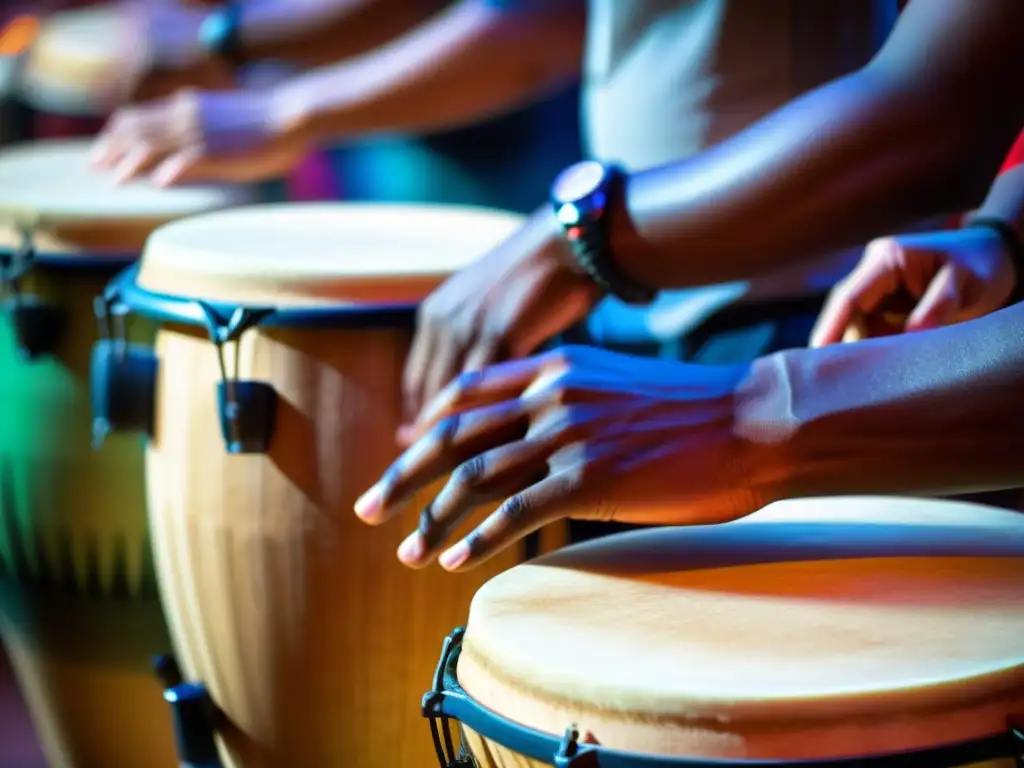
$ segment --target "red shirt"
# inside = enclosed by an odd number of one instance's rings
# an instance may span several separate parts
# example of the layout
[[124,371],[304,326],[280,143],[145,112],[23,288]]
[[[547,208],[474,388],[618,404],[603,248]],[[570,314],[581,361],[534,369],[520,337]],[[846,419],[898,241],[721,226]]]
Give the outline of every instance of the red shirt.
[[1005,160],[1000,172],[1001,173],[1024,163],[1024,131],[1017,138]]

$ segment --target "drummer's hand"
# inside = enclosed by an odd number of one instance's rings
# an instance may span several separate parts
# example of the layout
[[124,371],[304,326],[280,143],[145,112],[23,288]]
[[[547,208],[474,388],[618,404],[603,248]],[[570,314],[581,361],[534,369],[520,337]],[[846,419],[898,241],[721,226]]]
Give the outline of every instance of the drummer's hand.
[[404,387],[405,399],[404,422],[397,439],[406,446],[417,436],[413,425],[422,407],[460,372],[475,371],[501,360],[523,357],[586,315],[600,297],[594,282],[576,269],[575,262],[552,214],[546,208],[533,215],[527,223],[502,244],[475,263],[449,279],[420,305],[415,339],[405,368]]
[[[979,317],[1000,308],[1010,296],[1016,282],[1015,267],[999,236],[987,228],[968,228],[877,239],[868,245],[860,262],[853,272],[834,288],[811,336],[811,346],[817,347],[840,342],[851,325],[857,323],[874,330],[871,335],[925,330]],[[892,327],[877,316],[884,312],[886,301],[901,294],[909,296],[914,305],[902,327]]]
[[[447,570],[472,567],[545,524],[566,517],[645,523],[693,524],[725,521],[752,512],[768,501],[752,490],[756,482],[771,475],[761,450],[737,433],[737,390],[750,366],[701,366],[638,358],[587,347],[565,348],[460,376],[429,404],[422,417],[425,433],[356,504],[356,513],[368,524],[383,523],[409,502],[415,492],[450,473],[448,483],[421,514],[420,529],[403,541],[398,558],[414,568],[429,564],[444,545],[453,545],[439,557]],[[461,542],[449,541],[455,527],[477,505],[498,502],[501,506]]]
[[167,186],[201,181],[245,183],[281,176],[290,171],[308,151],[307,143],[279,117],[273,90],[242,90],[227,92],[180,92],[172,97],[122,109],[114,115],[101,133],[94,149],[93,160],[96,167],[111,170],[120,182],[149,174],[156,185]]

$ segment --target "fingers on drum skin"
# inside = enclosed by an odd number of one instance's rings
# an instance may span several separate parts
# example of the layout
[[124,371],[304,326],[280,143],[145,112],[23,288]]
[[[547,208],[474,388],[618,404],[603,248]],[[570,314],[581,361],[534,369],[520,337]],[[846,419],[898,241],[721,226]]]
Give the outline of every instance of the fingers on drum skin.
[[166,144],[163,134],[165,129],[157,124],[140,108],[121,111],[115,115],[101,133],[93,153],[93,162],[99,168],[117,168],[135,158],[137,164],[139,156],[146,159]]
[[448,481],[436,497],[421,513],[418,530],[411,534],[399,549],[399,558],[407,565],[421,567],[430,563],[441,546],[448,543],[453,532],[478,506],[506,499],[542,480],[547,474],[546,447],[533,442],[517,441],[471,457],[455,468]]
[[580,477],[577,473],[566,472],[548,476],[521,492],[510,497],[465,538],[441,554],[439,562],[447,571],[475,567],[530,533],[563,516],[564,511],[581,487]]
[[162,158],[156,148],[150,143],[143,141],[130,149],[122,158],[113,169],[114,176],[119,183],[123,183],[151,171]]
[[[165,187],[202,180],[208,180],[212,174],[212,170],[204,164],[205,156],[201,147],[194,147],[180,152],[168,158],[157,167],[152,174],[152,180],[158,186]],[[233,181],[227,174],[222,174],[218,181]]]
[[366,522],[377,524],[384,522],[402,508],[412,495],[451,471],[470,458],[494,447],[520,439],[525,435],[529,423],[527,405],[517,400],[486,408],[450,416],[437,423],[428,433],[405,452],[387,471],[382,479],[356,503],[356,512]]

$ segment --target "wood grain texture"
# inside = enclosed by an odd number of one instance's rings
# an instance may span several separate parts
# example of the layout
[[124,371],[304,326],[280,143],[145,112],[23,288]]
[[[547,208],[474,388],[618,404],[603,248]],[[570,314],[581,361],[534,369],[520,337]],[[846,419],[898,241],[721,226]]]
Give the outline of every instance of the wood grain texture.
[[205,681],[228,721],[220,734],[221,754],[228,768],[325,768],[332,765],[365,768],[422,768],[435,759],[419,701],[429,687],[441,642],[453,627],[465,621],[472,596],[487,578],[517,561],[515,548],[468,574],[450,575],[436,566],[419,572],[406,569],[396,559],[397,544],[415,527],[420,507],[414,504],[397,520],[373,530],[354,517],[353,504],[398,454],[393,438],[399,421],[401,371],[411,337],[404,331],[319,331],[253,330],[228,349],[228,370],[241,378],[272,382],[279,396],[276,431],[268,455],[227,455],[213,404],[219,374],[215,349],[199,329],[168,326],[158,333],[156,348],[160,359],[156,435],[147,454],[149,510],[162,593],[179,659],[190,678]]

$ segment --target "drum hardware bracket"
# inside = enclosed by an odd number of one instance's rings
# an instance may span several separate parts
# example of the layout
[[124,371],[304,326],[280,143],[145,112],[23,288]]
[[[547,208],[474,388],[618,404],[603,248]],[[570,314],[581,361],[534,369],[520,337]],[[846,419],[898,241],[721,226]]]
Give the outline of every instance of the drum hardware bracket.
[[245,332],[255,327],[272,313],[273,309],[237,307],[226,321],[209,305],[198,302],[206,321],[207,330],[216,350],[221,379],[217,386],[217,399],[221,429],[228,453],[234,454],[265,453],[269,451],[274,431],[277,401],[277,392],[269,383],[239,380],[228,375],[224,346],[239,339]]
[[558,751],[554,756],[553,761],[555,768],[590,768],[594,764],[594,752],[581,751],[580,746],[578,729],[575,724],[568,727],[560,743]]
[[212,700],[204,684],[183,682],[176,660],[167,654],[153,658],[154,670],[165,686],[164,698],[171,707],[175,741],[179,759],[183,765],[207,768],[220,768],[220,763],[214,735],[223,716]]
[[5,300],[5,304],[20,351],[24,358],[31,361],[55,352],[65,334],[68,318],[65,308],[57,304],[23,293],[21,282],[35,260],[35,249],[32,231],[24,225],[16,225],[19,233],[19,246],[11,251],[0,251],[0,284]]
[[429,720],[434,747],[441,768],[478,768],[475,760],[468,752],[463,741],[457,754],[451,734],[451,720],[441,712],[441,706],[446,695],[445,686],[445,672],[454,649],[460,644],[465,630],[457,627],[444,641],[441,657],[434,673],[431,691],[424,695],[421,705],[422,714]]
[[0,250],[0,285],[11,298],[17,300],[20,293],[20,282],[31,266],[35,258],[35,249],[33,233],[30,229],[22,224],[15,224],[18,234],[18,244],[16,248],[9,250]]
[[[429,720],[434,747],[441,768],[478,768],[477,762],[468,751],[464,738],[457,753],[451,733],[452,718],[444,712],[444,703],[448,698],[457,699],[462,695],[460,691],[451,691],[451,683],[447,680],[454,656],[460,651],[465,632],[465,628],[457,628],[445,639],[440,659],[434,673],[431,691],[425,694],[421,703],[422,714]],[[579,730],[573,725],[567,729],[556,750],[548,759],[555,768],[593,768],[597,767],[596,753],[579,742]]]
[[99,338],[93,349],[90,371],[90,384],[93,416],[92,431],[93,449],[98,450],[111,432],[140,432],[152,438],[154,431],[155,390],[159,362],[151,347],[129,342],[126,324],[127,308],[121,304],[115,292],[109,291],[94,300],[94,312],[97,319]]

